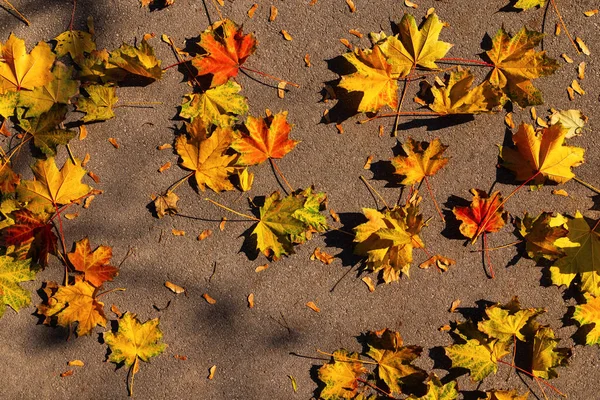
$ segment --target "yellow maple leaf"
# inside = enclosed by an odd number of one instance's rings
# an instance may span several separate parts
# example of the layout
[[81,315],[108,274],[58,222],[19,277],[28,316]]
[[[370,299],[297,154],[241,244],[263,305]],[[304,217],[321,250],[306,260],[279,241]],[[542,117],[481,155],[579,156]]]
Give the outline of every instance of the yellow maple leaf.
[[351,353],[344,349],[341,349],[334,352],[331,362],[320,367],[318,373],[319,379],[325,383],[325,387],[321,390],[320,398],[328,400],[341,399],[348,399],[355,398],[359,391],[359,383],[358,379],[367,371],[360,361],[358,353]]
[[57,206],[68,204],[84,196],[89,193],[91,189],[88,185],[81,183],[81,180],[86,173],[85,169],[81,167],[80,162],[76,159],[77,164],[75,164],[69,159],[65,163],[60,171],[59,171],[52,156],[44,160],[38,160],[32,168],[35,178],[34,180],[23,180],[17,189],[17,195],[20,201],[27,202],[27,208],[35,212],[46,210],[51,212],[55,210]]
[[5,91],[15,91],[23,89],[27,89],[31,90],[35,87],[44,86],[52,80],[52,65],[55,61],[55,57],[47,43],[41,42],[28,54],[23,40],[18,38],[12,33],[4,44],[0,43],[0,92]]
[[[181,167],[195,172],[194,175],[197,183],[200,190],[204,191],[207,186],[216,192],[235,189],[229,180],[229,176],[233,174],[235,170],[233,164],[236,156],[226,154],[233,140],[233,131],[229,128],[218,128],[208,137],[205,127],[196,127],[192,129],[196,131],[189,139],[184,135],[177,137],[175,148],[182,160],[180,163]],[[196,124],[202,124],[201,119],[196,119]],[[188,126],[188,132],[190,132],[189,124]]]
[[401,183],[404,185],[412,185],[421,182],[424,178],[435,174],[448,163],[449,158],[442,155],[448,146],[442,144],[440,140],[436,138],[431,143],[416,141],[409,137],[402,147],[407,156],[400,155],[392,159],[392,163],[395,168],[395,174],[406,176]]
[[503,166],[514,172],[518,181],[525,181],[537,175],[532,183],[541,184],[547,179],[557,183],[564,183],[576,176],[570,169],[580,165],[584,162],[584,148],[563,145],[568,131],[559,123],[543,129],[536,131],[532,125],[522,123],[519,127],[517,133],[513,135],[513,141],[517,148],[500,147],[500,156],[503,161]]
[[346,76],[342,76],[339,86],[350,92],[357,91],[363,92],[363,97],[358,107],[358,112],[375,112],[385,105],[395,109],[398,105],[398,87],[396,77],[392,73],[392,68],[381,51],[379,46],[375,45],[372,50],[364,50],[358,49],[354,52],[344,54],[344,57],[358,70],[354,73]]
[[397,35],[385,37],[378,43],[386,57],[388,62],[392,65],[392,72],[404,78],[417,66],[429,69],[437,69],[435,62],[444,57],[449,50],[454,45],[437,40],[445,24],[441,22],[436,14],[432,13],[426,19],[420,28],[417,25],[415,18],[409,14],[405,14],[398,26],[399,32]]

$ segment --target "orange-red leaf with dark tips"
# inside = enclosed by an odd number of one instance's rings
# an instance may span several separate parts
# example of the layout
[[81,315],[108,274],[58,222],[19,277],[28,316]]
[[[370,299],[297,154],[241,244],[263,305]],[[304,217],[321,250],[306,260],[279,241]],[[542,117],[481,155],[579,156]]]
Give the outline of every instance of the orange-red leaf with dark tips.
[[490,197],[483,191],[476,189],[472,189],[471,192],[474,197],[469,207],[454,207],[453,212],[457,219],[461,221],[460,232],[474,243],[481,234],[495,232],[499,231],[506,223],[507,214],[504,210],[502,204],[503,200],[500,192],[494,192]]

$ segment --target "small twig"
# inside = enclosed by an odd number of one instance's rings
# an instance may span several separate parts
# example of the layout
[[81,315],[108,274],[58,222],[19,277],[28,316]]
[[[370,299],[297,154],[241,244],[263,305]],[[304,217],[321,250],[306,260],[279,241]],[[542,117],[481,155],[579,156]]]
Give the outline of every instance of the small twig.
[[113,109],[115,109],[125,107],[136,107],[153,108],[154,105],[161,105],[164,103],[162,102],[156,102],[153,101],[149,102],[130,102],[122,103],[113,107]]
[[467,59],[459,58],[442,58],[442,59],[435,61],[438,62],[442,62],[440,63],[449,62],[457,62],[463,64],[474,64],[480,66],[491,67],[495,67],[495,65],[484,61]]
[[288,188],[290,193],[294,192],[294,190],[293,188],[285,177],[280,169],[272,158],[269,158],[270,163],[273,168],[279,175],[282,179]]
[[521,368],[513,364],[507,362],[497,358],[497,362],[502,364],[507,365],[523,373],[524,373],[532,378],[537,381],[539,381],[554,391],[559,395],[563,397],[567,397],[567,395],[566,395],[560,391],[555,387],[545,380],[534,375],[528,371]]
[[404,82],[403,90],[401,96],[396,112],[396,115],[393,129],[392,136],[395,137],[397,136],[397,132],[401,109],[408,90],[409,85],[411,81],[409,80],[414,72],[417,64],[413,64],[409,74],[407,76],[408,79]]
[[443,116],[448,115],[443,113],[430,111],[399,111],[401,112],[382,114],[362,120],[358,121],[361,124],[363,124],[377,119],[384,118],[400,116]]
[[300,88],[300,85],[292,82],[287,81],[269,74],[244,66],[240,66],[239,68],[246,71],[256,73],[258,74],[277,81],[285,83],[287,85],[294,86],[292,87]]
[[491,258],[489,253],[487,250],[487,232],[483,231],[483,250],[485,257],[486,257],[488,266],[490,273],[491,278],[494,279],[495,277],[495,272],[494,274],[493,266],[491,262]]
[[216,273],[217,266],[217,262],[215,261],[214,260],[213,268],[212,272],[208,279],[208,282],[212,282],[211,281],[213,277]]
[[65,146],[67,150],[69,157],[71,160],[73,164],[77,165],[76,160],[68,143]]
[[211,199],[207,198],[205,198],[205,200],[210,202],[215,205],[228,211],[239,216],[246,218],[251,220],[260,222],[260,219],[256,218],[256,217],[241,213],[236,211],[217,202]]
[[353,237],[355,237],[356,236],[352,233],[338,228],[330,228],[329,231],[337,231],[346,235]]
[[365,184],[369,190],[376,194],[383,203],[387,209],[390,209],[389,205],[387,203],[383,197],[375,190],[373,186],[371,186],[367,180],[361,175],[360,178]]
[[194,172],[190,172],[190,173],[177,181],[170,186],[165,192],[165,194],[167,194],[174,191],[177,188],[184,182],[194,175],[196,173]]
[[73,6],[72,11],[69,28],[69,32],[73,30],[75,14],[77,5],[77,0],[73,0]]
[[575,49],[577,53],[577,54],[581,54],[580,50],[579,49],[575,43],[567,28],[567,27],[560,13],[556,4],[555,0],[550,0],[551,3],[553,7],[566,34],[572,45]]
[[[519,240],[514,242],[500,246],[491,248],[487,248],[487,251],[491,251],[503,249],[515,246],[523,242],[523,240]],[[471,253],[475,253],[485,251],[481,249],[477,249],[479,250],[470,250]]]
[[353,270],[354,266],[352,266],[348,271],[344,273],[342,277],[334,284],[330,290],[330,292],[334,292],[335,289],[340,282]]
[[6,5],[25,23],[26,23],[27,26],[30,26],[30,22],[23,14],[19,12],[19,10],[15,7],[7,0],[3,0]]
[[[128,259],[131,254],[133,254],[133,249],[134,248],[130,247],[127,252],[126,254],[120,263],[119,262],[118,268],[121,269],[122,264]],[[161,232],[162,234],[162,229]]]
[[388,398],[391,399],[396,399],[391,393],[387,392],[384,390],[375,385],[374,385],[367,381],[360,378],[357,378],[357,381],[362,383],[383,394]]
[[574,180],[582,185],[598,194],[600,194],[600,189],[599,189],[588,183],[582,180],[575,176],[573,179]]
[[212,2],[214,6],[216,9],[217,13],[219,16],[220,20],[223,20],[223,16],[219,7],[215,0],[212,0]]
[[443,214],[435,197],[432,189],[429,183],[428,177],[424,175],[424,180],[426,184],[426,186],[433,201],[436,209],[442,221],[445,222],[445,219]]

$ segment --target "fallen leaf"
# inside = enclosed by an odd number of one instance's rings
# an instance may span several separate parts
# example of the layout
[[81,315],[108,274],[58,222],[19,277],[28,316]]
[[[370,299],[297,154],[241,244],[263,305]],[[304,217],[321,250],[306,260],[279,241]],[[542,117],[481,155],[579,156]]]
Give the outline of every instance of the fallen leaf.
[[88,133],[88,131],[85,125],[81,125],[79,128],[80,131],[79,136],[79,140],[83,140],[87,137]]
[[367,371],[360,359],[358,353],[351,353],[344,349],[340,349],[335,351],[330,362],[320,367],[318,371],[318,379],[325,384],[320,393],[320,397],[324,399],[352,399],[358,394],[359,384],[359,380],[363,374]]
[[342,124],[341,123],[337,123],[336,125],[336,129],[337,129],[339,134],[343,134],[344,133],[344,129]]
[[406,6],[412,8],[418,8],[418,5],[415,3],[409,0],[404,0],[405,7]]
[[340,218],[338,214],[332,209],[329,210],[331,216],[334,221],[339,222],[340,222]]
[[214,365],[209,369],[209,374],[208,379],[211,380],[214,378],[217,367],[218,366]]
[[176,294],[186,293],[186,289],[169,281],[164,282],[164,286]]
[[278,90],[277,90],[279,99],[283,99],[285,96],[285,92],[286,92],[285,88],[287,84],[287,83],[282,81],[278,83]]
[[304,57],[305,66],[308,67],[312,66],[311,65],[310,54],[306,54]]
[[159,173],[161,173],[165,171],[171,167],[171,162],[167,162],[161,166],[158,170]]
[[353,48],[352,44],[346,39],[345,38],[341,38],[340,41],[344,46],[350,50],[354,49]]
[[506,125],[511,129],[513,129],[515,128],[515,124],[513,120],[513,114],[512,112],[508,112],[506,115],[504,120]]
[[573,59],[569,57],[566,53],[562,53],[561,56],[567,63],[573,63],[574,61]]
[[216,304],[217,301],[213,298],[207,293],[204,293],[202,296],[205,300],[208,303],[212,305]]
[[228,219],[226,217],[222,217],[221,221],[219,225],[219,227],[220,231],[224,231],[226,222]]
[[322,312],[321,311],[319,307],[312,301],[310,301],[305,304],[305,305],[312,310],[318,313]]
[[250,308],[254,308],[255,304],[254,299],[254,294],[252,293],[250,293],[247,298],[248,306]]
[[584,293],[585,303],[576,306],[572,318],[579,323],[580,326],[587,328],[591,328],[586,334],[586,344],[591,345],[600,344],[600,297],[593,296],[588,293]]
[[395,169],[394,174],[405,176],[401,183],[404,185],[413,185],[420,182],[424,179],[435,174],[448,163],[449,158],[442,155],[448,146],[442,144],[440,140],[436,138],[431,143],[416,141],[409,137],[402,146],[405,155],[399,155],[391,160]]
[[451,304],[451,308],[450,306],[449,312],[452,313],[456,312],[456,309],[460,306],[461,302],[461,300],[460,299],[456,299],[458,300],[454,300]]
[[272,22],[275,20],[278,14],[278,10],[275,6],[271,5],[270,10],[269,21]]
[[99,85],[86,86],[85,91],[88,95],[88,97],[78,97],[76,104],[77,110],[85,113],[85,115],[82,119],[83,122],[93,122],[109,120],[115,117],[113,109],[118,100],[116,93],[116,87],[112,87]]
[[567,227],[567,219],[560,215],[554,216],[551,213],[543,212],[536,217],[530,216],[527,212],[522,219],[520,218],[515,219],[515,226],[518,233],[522,236],[526,243],[525,249],[528,256],[536,261],[542,258],[550,260],[554,260],[564,255],[563,251],[555,244],[558,239],[566,237],[568,232]]
[[550,118],[550,124],[553,125],[560,123],[567,131],[565,138],[571,138],[577,135],[580,135],[587,121],[587,117],[579,110],[562,110],[553,112]]
[[11,33],[8,39],[4,44],[0,44],[0,92],[9,91],[17,91],[23,89],[29,90],[46,85],[53,79],[52,70],[52,66],[55,60],[55,56],[48,45],[44,42],[39,42],[28,55],[24,41]]
[[316,259],[320,261],[324,264],[327,265],[331,264],[334,261],[335,257],[323,251],[318,247],[314,249],[314,251],[310,258],[312,259],[310,260],[314,260]]
[[280,32],[284,38],[284,39],[288,41],[292,41],[293,39],[291,35],[285,30],[281,30],[281,32]]
[[268,264],[264,264],[264,265],[259,266],[255,268],[255,272],[258,273],[263,271],[267,269],[269,265]]
[[585,79],[585,72],[586,64],[585,62],[581,62],[578,66],[578,79],[582,80]]
[[247,14],[249,18],[253,18],[254,15],[256,11],[259,6],[257,3],[254,3],[251,7],[247,12]]
[[591,10],[585,11],[584,14],[586,17],[590,17],[595,15],[598,14],[599,10],[597,9],[593,9]]
[[174,357],[175,358],[181,361],[185,361],[189,358],[187,356],[183,355],[175,354]]
[[96,287],[102,286],[104,282],[111,281],[118,273],[118,268],[108,264],[112,257],[112,248],[108,246],[98,246],[93,252],[88,238],[87,237],[75,243],[75,251],[67,254],[68,259],[75,270],[84,273],[84,280]]
[[61,379],[62,378],[71,376],[75,373],[74,372],[73,370],[68,370],[60,374]]
[[73,30],[69,30],[60,34],[53,39],[57,42],[54,51],[59,58],[69,54],[72,60],[77,60],[84,57],[96,49],[96,45],[93,39],[93,35],[89,32]]
[[208,229],[204,229],[198,236],[197,239],[198,241],[202,241],[206,239],[212,235],[212,230]]
[[447,257],[439,255],[436,255],[431,257],[427,260],[419,265],[420,268],[425,269],[429,268],[430,266],[434,265],[442,272],[447,271],[449,267],[456,264],[456,261]]
[[570,196],[569,195],[568,192],[563,189],[557,189],[559,190],[554,189],[556,190],[552,190],[552,194],[561,196],[566,197]]
[[83,361],[79,360],[72,360],[67,363],[68,366],[72,366],[83,367],[85,365]]
[[115,304],[112,304],[110,310],[114,314],[120,319],[123,314]]
[[471,239],[471,243],[475,243],[481,234],[497,232],[506,224],[507,214],[502,204],[502,195],[498,191],[489,196],[484,191],[476,189],[471,189],[473,199],[469,207],[464,207],[460,206],[454,207],[453,212],[457,219],[461,221],[460,232],[466,237]]
[[363,36],[363,34],[357,30],[355,29],[351,29],[350,28],[349,33],[359,38],[362,38]]
[[184,95],[179,115],[183,118],[193,120],[197,118],[201,119],[207,127],[213,124],[219,127],[228,128],[236,122],[239,116],[246,114],[248,111],[248,105],[247,100],[243,95],[239,94],[241,90],[241,86],[237,83],[233,81],[229,81],[221,85],[208,89],[201,93],[193,93]]
[[513,7],[524,10],[530,9],[536,7],[542,7],[546,5],[547,0],[518,0],[513,6]]
[[13,310],[17,312],[31,303],[31,296],[30,292],[22,288],[18,283],[35,280],[35,271],[31,270],[31,260],[16,260],[8,256],[2,255],[0,258],[0,318],[4,314],[6,306],[10,306]]
[[346,0],[346,4],[347,4],[351,13],[354,13],[356,11],[356,7],[353,0]]
[[85,168],[85,167],[89,161],[90,161],[91,157],[89,153],[85,153],[87,154],[84,157],[84,158],[81,163],[81,166]]
[[154,205],[158,219],[162,218],[166,215],[174,215],[178,213],[177,204],[179,197],[173,192],[167,192],[166,194],[158,196],[154,199]]
[[585,43],[580,37],[576,37],[575,40],[579,48],[584,54],[589,56],[591,54],[589,49]]
[[172,234],[175,236],[185,236],[186,232],[182,230],[178,230],[173,228],[172,230]]
[[167,143],[157,146],[157,150],[161,150],[170,149],[172,148],[172,145],[168,143]]
[[370,292],[374,292],[375,290],[375,286],[371,278],[369,277],[363,277],[361,280],[366,284]]
[[580,95],[584,95],[586,93],[582,88],[577,80],[573,80],[571,84],[571,88],[577,93]]
[[369,155],[366,160],[365,165],[364,163],[363,169],[368,170],[370,169],[372,161],[374,156],[373,155]]
[[147,42],[147,37],[144,37],[135,47],[127,44],[123,44],[117,49],[110,53],[109,63],[118,67],[128,75],[132,75],[136,77],[144,79],[146,81],[152,81],[161,79],[163,72],[160,61],[155,56],[154,50],[151,45]]

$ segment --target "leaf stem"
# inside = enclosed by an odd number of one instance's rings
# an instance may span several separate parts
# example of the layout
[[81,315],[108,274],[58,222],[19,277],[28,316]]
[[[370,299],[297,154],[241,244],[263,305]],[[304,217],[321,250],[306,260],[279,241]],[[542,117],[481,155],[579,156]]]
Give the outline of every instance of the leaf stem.
[[31,24],[29,20],[21,13],[20,13],[18,9],[11,4],[8,0],[3,0],[6,5],[25,23],[26,23],[27,26],[30,26]]
[[182,60],[161,69],[164,71],[165,71],[171,68],[182,64],[185,63],[191,62],[194,59],[192,58],[193,59]]
[[511,367],[523,373],[524,373],[532,378],[537,381],[539,381],[554,391],[559,395],[566,398],[567,396],[555,387],[545,380],[534,375],[530,372],[523,369],[513,364],[507,362],[497,358],[497,362]]
[[468,59],[460,58],[443,58],[435,62],[456,62],[464,64],[474,64],[480,66],[491,67],[495,67],[495,65],[484,61]]
[[600,194],[600,189],[599,189],[588,183],[582,180],[575,176],[573,179],[574,180],[584,186],[598,194]]
[[404,81],[404,84],[403,89],[399,103],[396,111],[396,115],[393,129],[392,136],[395,137],[397,136],[397,132],[400,116],[399,112],[400,113],[409,85],[411,81],[409,80],[412,76],[415,71],[416,67],[416,64],[413,64],[409,73],[407,76],[407,80]]
[[565,31],[566,34],[572,45],[575,49],[577,53],[577,54],[581,54],[580,50],[579,49],[575,43],[567,28],[567,27],[560,13],[556,4],[555,0],[550,0],[554,10],[557,15],[562,26]]
[[246,218],[250,220],[256,221],[260,222],[260,219],[256,218],[256,217],[241,213],[236,211],[217,202],[211,199],[207,198],[205,198],[205,200],[210,202],[215,205],[228,211],[239,216]]
[[[487,251],[491,251],[498,250],[506,248],[512,247],[519,244],[523,242],[523,240],[519,240],[514,242],[500,246],[491,248],[487,248]],[[480,249],[478,250],[470,250],[471,253],[481,252],[484,251]]]
[[356,380],[385,395],[387,398],[392,399],[396,399],[392,394],[388,392],[369,382],[360,378],[357,378]]
[[149,106],[150,109],[154,105],[162,105],[163,103],[164,102],[151,101],[149,102],[126,102],[115,106],[113,109],[125,107],[144,107]]
[[375,189],[361,174],[360,178],[363,182],[367,186],[369,190],[376,194],[377,196],[383,203],[387,209],[390,209],[389,205],[387,203],[380,193],[375,190]]
[[487,260],[487,265],[489,269],[490,273],[491,279],[495,279],[495,275],[491,261],[491,257],[490,256],[489,251],[487,251],[487,232],[483,231],[483,250],[485,257]]
[[212,4],[213,4],[219,16],[220,20],[223,20],[223,16],[220,9],[219,8],[219,7],[215,0],[212,0]]
[[431,187],[427,176],[424,176],[424,180],[426,184],[426,186],[433,201],[436,209],[443,223],[444,221],[445,223],[445,219],[437,201],[436,200],[435,196]]
[[376,365],[380,365],[376,362],[366,360],[343,357],[335,356],[334,354],[330,353],[324,352],[318,349],[315,350],[322,355],[326,355],[334,358],[339,361],[348,362],[358,362],[363,364]]
[[69,31],[72,31],[73,29],[75,15],[77,4],[77,0],[73,0],[73,5],[70,22],[69,29]]
[[[198,88],[202,87],[201,83],[197,80],[197,74],[193,72],[187,62],[183,62],[180,58],[180,54],[179,54],[175,45],[170,37],[168,37],[169,43],[173,52],[175,56],[175,57],[179,62],[184,64],[188,72],[190,79],[188,79],[188,82],[192,82],[196,84]],[[208,14],[208,10],[206,9],[206,10]]]
[[246,71],[256,73],[258,74],[277,81],[282,82],[288,85],[298,88],[300,88],[300,85],[295,83],[284,80],[274,76],[254,69],[244,66],[240,66],[239,68]]
[[280,169],[272,158],[269,158],[270,163],[273,168],[282,179],[287,186],[291,194],[294,190],[293,188],[285,177]]
[[189,178],[195,174],[195,172],[190,172],[189,174],[180,179],[174,183],[166,190],[165,194],[167,194],[174,191],[176,189],[184,182],[189,179]]
[[107,294],[118,291],[126,291],[126,288],[113,288],[115,289],[108,290],[101,293],[96,296],[96,300],[97,299],[106,294]]

